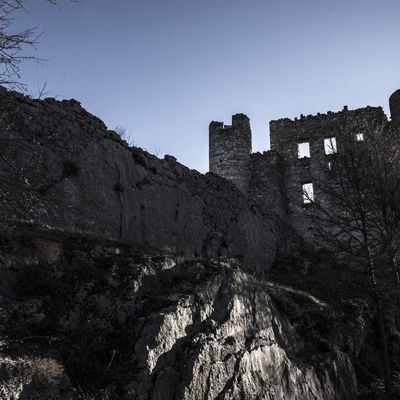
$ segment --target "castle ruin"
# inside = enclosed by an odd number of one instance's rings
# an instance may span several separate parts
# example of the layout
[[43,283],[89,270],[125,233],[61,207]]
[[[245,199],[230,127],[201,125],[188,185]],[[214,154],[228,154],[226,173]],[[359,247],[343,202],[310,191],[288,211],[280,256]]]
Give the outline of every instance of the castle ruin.
[[[298,219],[302,216],[304,208],[310,203],[310,198],[317,198],[323,202],[322,194],[318,192],[313,183],[321,174],[324,167],[330,169],[335,152],[340,152],[342,134],[354,134],[354,140],[361,141],[365,140],[384,124],[400,126],[400,89],[390,96],[389,102],[391,117],[390,122],[381,107],[367,107],[349,111],[346,105],[342,111],[322,114],[303,116],[294,119],[284,118],[270,122],[270,136],[271,150],[260,153],[252,153],[250,121],[244,114],[233,115],[231,127],[219,122],[211,122],[209,132],[209,168],[211,172],[231,181],[255,203],[265,211],[271,210],[283,214],[288,215],[294,225],[301,229],[303,222],[299,223]],[[305,196],[305,191],[310,196]]]

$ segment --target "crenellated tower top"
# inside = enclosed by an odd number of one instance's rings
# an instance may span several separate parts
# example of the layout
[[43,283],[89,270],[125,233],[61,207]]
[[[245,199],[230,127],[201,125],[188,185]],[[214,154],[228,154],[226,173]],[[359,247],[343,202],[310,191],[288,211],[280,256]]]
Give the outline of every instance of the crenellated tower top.
[[232,116],[232,125],[225,125],[221,122],[211,122],[209,129],[209,165],[210,171],[220,176],[233,182],[243,193],[247,193],[249,185],[250,175],[250,171],[249,167],[252,148],[252,138],[249,118],[243,114],[237,114]]

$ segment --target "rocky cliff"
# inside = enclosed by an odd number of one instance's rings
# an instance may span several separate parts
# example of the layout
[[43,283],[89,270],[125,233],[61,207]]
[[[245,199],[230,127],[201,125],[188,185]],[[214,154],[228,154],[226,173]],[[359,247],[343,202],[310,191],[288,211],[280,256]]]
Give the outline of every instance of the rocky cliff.
[[[195,400],[212,399],[337,400],[354,399],[358,391],[352,360],[354,355],[330,340],[330,331],[316,338],[315,332],[304,333],[298,320],[294,326],[275,306],[269,295],[279,296],[296,305],[294,298],[284,287],[254,278],[233,263],[138,253],[116,248],[114,244],[71,238],[61,258],[54,264],[40,264],[40,255],[30,243],[29,237],[2,236],[1,257],[1,325],[0,393],[2,399],[124,399],[128,400],[161,399],[180,399]],[[327,320],[339,319],[328,305],[304,294],[300,296],[303,309],[314,315],[326,315]],[[355,326],[353,320],[341,323],[352,327],[343,339],[348,342],[359,342],[363,324],[361,319]],[[318,346],[319,341],[326,341],[326,346]]]
[[75,101],[33,100],[20,94],[2,89],[0,93],[1,124],[2,132],[1,184],[2,194],[1,210],[7,218],[29,220],[41,225],[64,231],[82,232],[121,241],[159,248],[167,248],[196,256],[225,256],[238,258],[246,265],[262,270],[270,267],[283,242],[279,225],[249,205],[245,197],[230,183],[212,174],[203,175],[180,164],[170,155],[161,160],[138,148],[130,148],[114,131],[109,131],[101,121],[87,112]]
[[[141,149],[130,147],[114,132],[108,130],[100,120],[85,111],[76,101],[36,100],[0,88],[0,217],[0,398],[7,400],[41,399],[90,400],[122,399],[131,400],[185,399],[350,400],[358,397],[357,378],[361,377],[368,393],[380,387],[379,357],[372,356],[377,351],[368,306],[333,275],[326,279],[327,261],[321,266],[322,275],[308,280],[311,289],[318,286],[320,297],[287,285],[290,273],[275,281],[265,279],[267,270],[282,272],[285,261],[302,286],[314,263],[283,217],[273,213],[261,200],[260,193],[253,193],[254,204],[230,183],[212,174],[202,174],[188,169],[169,156],[161,160]],[[261,189],[269,186],[281,171],[271,171],[271,178],[258,182]],[[328,301],[322,298],[328,282],[337,282]],[[270,165],[272,153],[257,160],[262,167]],[[392,359],[398,360],[400,343],[397,339]],[[400,336],[394,327],[393,336]],[[365,346],[367,336],[373,337]]]

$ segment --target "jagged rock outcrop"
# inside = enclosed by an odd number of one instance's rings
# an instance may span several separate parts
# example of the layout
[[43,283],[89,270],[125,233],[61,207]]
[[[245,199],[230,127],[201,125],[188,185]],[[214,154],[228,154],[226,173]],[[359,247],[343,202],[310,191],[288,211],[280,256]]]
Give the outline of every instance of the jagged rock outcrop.
[[[138,366],[142,371],[138,374],[135,392],[139,398],[164,399],[254,399],[354,399],[357,391],[355,375],[350,359],[346,354],[338,351],[317,368],[311,364],[304,363],[298,356],[302,346],[302,340],[283,316],[279,315],[269,296],[267,287],[237,269],[232,269],[230,265],[215,265],[206,267],[200,263],[189,268],[189,273],[208,278],[196,280],[190,289],[191,294],[167,309],[147,315],[143,321],[144,327],[136,346]],[[165,278],[155,276],[154,282]],[[161,275],[175,274],[170,271]]]
[[230,183],[212,174],[203,175],[180,164],[170,155],[161,160],[138,148],[129,148],[115,132],[109,131],[101,121],[84,110],[77,101],[33,100],[20,94],[0,89],[0,98],[2,138],[2,150],[0,187],[2,191],[1,212],[9,219],[32,220],[40,225],[68,232],[84,232],[94,235],[156,248],[167,248],[195,256],[216,257],[220,256],[237,257],[246,265],[262,270],[271,266],[278,251],[283,248],[283,238],[289,232],[281,233],[279,226],[255,208],[250,206],[245,196]]
[[[320,353],[305,345],[309,339],[276,308],[269,294],[278,287],[249,275],[232,262],[213,262],[200,259],[188,260],[181,256],[147,256],[116,248],[112,243],[96,242],[77,237],[71,238],[62,258],[52,265],[38,264],[38,255],[29,237],[14,239],[3,236],[0,256],[2,280],[0,285],[2,312],[0,326],[3,362],[8,359],[8,365],[17,365],[22,356],[27,368],[21,368],[17,375],[1,375],[0,390],[5,400],[30,398],[29,395],[48,393],[59,399],[67,394],[71,398],[103,398],[132,400],[181,399],[194,400],[217,399],[348,400],[356,398],[357,390],[356,378],[350,357],[336,343],[332,343]],[[56,369],[41,367],[41,381],[31,366],[44,359],[52,359]],[[314,305],[321,314],[332,312],[323,302]],[[13,392],[10,388],[17,377],[19,387]],[[301,307],[309,307],[304,299]],[[347,342],[355,339],[348,335]]]

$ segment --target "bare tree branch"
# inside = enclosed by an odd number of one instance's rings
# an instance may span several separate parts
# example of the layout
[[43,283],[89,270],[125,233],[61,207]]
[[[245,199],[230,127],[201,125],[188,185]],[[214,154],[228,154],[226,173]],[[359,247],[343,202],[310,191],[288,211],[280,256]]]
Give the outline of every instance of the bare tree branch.
[[391,386],[390,367],[384,322],[384,301],[389,300],[393,293],[393,281],[395,281],[398,300],[400,306],[400,271],[398,263],[399,246],[400,204],[400,133],[388,124],[384,123],[363,140],[358,140],[354,134],[340,127],[337,150],[336,143],[331,143],[329,168],[319,168],[322,172],[315,182],[315,198],[304,190],[303,195],[310,205],[308,216],[313,222],[319,236],[340,254],[348,254],[348,262],[355,262],[363,266],[364,271],[359,271],[368,275],[372,296],[377,308],[378,321],[381,341],[385,380],[386,392],[390,394]]
[[[27,28],[21,31],[13,32],[14,15],[19,11],[25,10],[25,0],[0,0],[0,84],[11,88],[21,90],[25,89],[25,85],[21,81],[21,75],[20,71],[21,66],[25,61],[32,60],[37,62],[42,61],[35,55],[36,51],[36,46],[40,37],[40,33],[38,33],[36,28]],[[45,0],[53,5],[59,5],[59,0]],[[32,53],[26,53],[29,48],[33,49]]]

